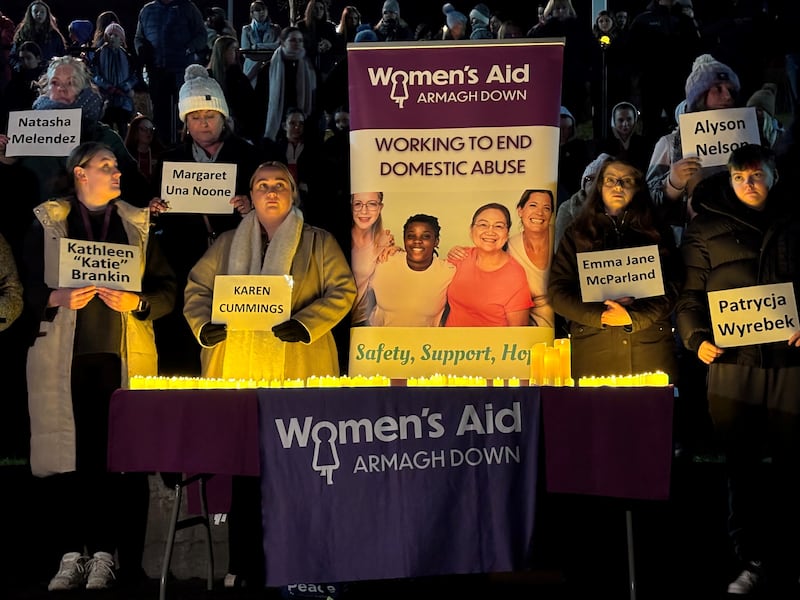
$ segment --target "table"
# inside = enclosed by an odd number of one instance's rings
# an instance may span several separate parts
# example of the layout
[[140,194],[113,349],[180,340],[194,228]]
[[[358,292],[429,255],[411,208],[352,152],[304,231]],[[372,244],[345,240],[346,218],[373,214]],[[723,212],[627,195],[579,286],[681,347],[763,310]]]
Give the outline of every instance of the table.
[[[301,581],[334,581],[469,572],[514,570],[524,565],[532,535],[539,431],[543,432],[547,491],[605,495],[626,498],[665,499],[668,495],[671,458],[672,388],[390,388],[341,389],[118,391],[112,400],[109,433],[109,469],[258,475],[263,464],[262,483],[268,586]],[[366,418],[373,432],[388,436],[400,430],[393,423],[419,415],[425,436],[374,441],[371,449],[338,441],[341,423]],[[461,464],[438,469],[369,469],[369,464],[381,465],[381,456],[411,456],[426,449],[445,452],[448,461],[461,460]],[[514,404],[519,406],[519,431],[504,432],[506,445],[479,430],[490,422],[514,429]],[[512,447],[504,465],[488,466],[480,459],[481,448]],[[474,408],[468,431],[455,435],[469,405]],[[433,524],[442,523],[447,537],[437,544]],[[429,421],[431,414],[442,414],[438,422],[446,432],[436,438],[436,421]],[[375,541],[361,548],[356,541],[368,533]],[[352,512],[358,517],[351,532],[344,525]],[[361,471],[354,473],[353,462],[361,456]],[[502,496],[492,496],[501,481]],[[495,417],[503,410],[509,411],[498,422]],[[468,450],[477,464],[469,465]]]

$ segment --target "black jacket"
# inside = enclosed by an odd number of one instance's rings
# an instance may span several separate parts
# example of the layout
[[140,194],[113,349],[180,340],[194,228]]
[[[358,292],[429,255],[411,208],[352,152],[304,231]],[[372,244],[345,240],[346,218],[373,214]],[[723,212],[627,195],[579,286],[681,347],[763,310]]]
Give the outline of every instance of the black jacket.
[[[691,222],[684,233],[682,251],[686,268],[686,280],[677,307],[677,326],[684,345],[696,353],[703,341],[713,342],[713,333],[710,319],[707,292],[759,285],[793,282],[796,298],[800,296],[800,216],[780,182],[770,192],[765,210],[758,212],[748,208],[735,197],[726,172],[709,177],[698,185],[693,196],[693,206],[698,214]],[[761,367],[800,366],[800,350],[783,342],[728,348],[715,362]]]

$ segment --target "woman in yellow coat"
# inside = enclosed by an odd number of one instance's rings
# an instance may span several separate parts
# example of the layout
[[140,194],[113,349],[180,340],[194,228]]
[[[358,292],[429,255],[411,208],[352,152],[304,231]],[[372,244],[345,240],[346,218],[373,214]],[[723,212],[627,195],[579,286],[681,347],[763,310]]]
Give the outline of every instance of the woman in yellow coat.
[[[185,290],[184,315],[203,349],[201,355],[202,372],[205,377],[276,379],[339,374],[337,351],[331,329],[348,314],[356,297],[356,285],[344,255],[332,234],[304,223],[303,214],[297,207],[299,198],[295,181],[282,163],[263,163],[251,178],[250,191],[254,209],[245,216],[236,230],[223,233],[190,272]],[[226,330],[224,325],[210,323],[215,275],[246,275],[292,275],[293,282],[290,319],[273,327],[272,331]],[[235,477],[229,521],[229,571],[224,582],[226,587],[245,585],[254,589],[264,584],[264,561],[262,544],[260,491],[257,478]]]

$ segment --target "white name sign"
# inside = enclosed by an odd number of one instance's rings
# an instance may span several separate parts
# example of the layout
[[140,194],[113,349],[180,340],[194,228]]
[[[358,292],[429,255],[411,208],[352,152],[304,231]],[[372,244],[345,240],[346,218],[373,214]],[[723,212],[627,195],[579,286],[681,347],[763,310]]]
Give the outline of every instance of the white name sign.
[[601,302],[625,297],[640,298],[659,296],[664,295],[664,288],[659,253],[657,245],[641,247],[578,253],[577,260],[582,302]]
[[708,293],[709,306],[714,335],[715,345],[725,348],[781,341],[788,341],[792,334],[800,329],[793,285],[789,283],[755,286],[718,291]]
[[142,259],[139,247],[133,245],[62,238],[60,241],[59,256],[58,286],[66,288],[78,288],[91,285],[113,289],[137,292],[141,291],[141,267]]
[[9,141],[6,150],[6,156],[10,157],[27,156],[46,156],[61,157],[68,156],[73,149],[80,144],[82,109],[61,109],[59,110],[41,110],[13,111],[9,113],[8,134]]
[[289,320],[291,313],[291,298],[294,279],[289,275],[278,276],[256,275],[217,275],[215,279],[212,310],[212,323],[225,323],[229,329],[263,331],[270,330],[274,325]]
[[237,164],[215,163],[205,163],[163,162],[162,174],[161,198],[169,202],[171,213],[231,214],[233,209],[229,202],[235,194]]
[[755,107],[705,111],[681,114],[679,120],[683,157],[696,156],[701,159],[703,167],[726,165],[731,151],[748,144],[760,144],[760,136]]

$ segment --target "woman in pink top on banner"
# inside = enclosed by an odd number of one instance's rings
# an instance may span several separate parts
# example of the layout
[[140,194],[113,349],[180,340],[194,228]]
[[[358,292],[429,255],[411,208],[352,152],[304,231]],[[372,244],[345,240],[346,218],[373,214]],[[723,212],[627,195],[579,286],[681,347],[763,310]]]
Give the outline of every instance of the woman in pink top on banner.
[[461,257],[462,252],[450,252],[447,259],[456,265],[456,273],[448,289],[449,312],[445,322],[446,326],[490,327],[495,326],[528,326],[529,312],[533,305],[524,269],[506,252],[511,222],[509,209],[500,203],[490,203],[480,207],[473,216],[470,229],[474,246],[466,250],[465,256]]

